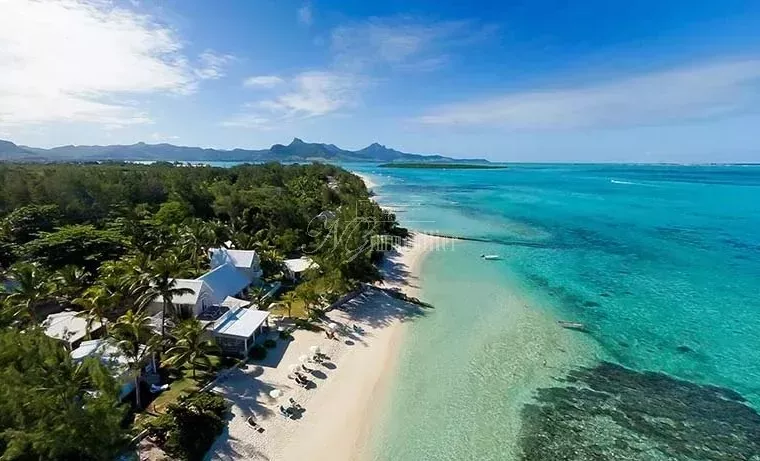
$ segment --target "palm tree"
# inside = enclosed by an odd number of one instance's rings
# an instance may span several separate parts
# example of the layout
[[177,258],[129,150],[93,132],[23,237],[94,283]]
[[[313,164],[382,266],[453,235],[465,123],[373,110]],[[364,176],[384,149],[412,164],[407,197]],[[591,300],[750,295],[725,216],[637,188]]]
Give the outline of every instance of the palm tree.
[[284,305],[287,309],[289,319],[292,315],[291,311],[292,309],[292,305],[296,302],[297,298],[296,294],[292,290],[284,295],[280,301],[280,303]]
[[17,318],[22,317],[29,318],[33,323],[37,323],[36,307],[44,301],[50,299],[53,293],[53,289],[48,280],[47,276],[37,264],[25,263],[21,263],[13,266],[9,272],[15,282],[15,286],[12,294],[8,296],[7,301],[12,313],[13,317]]
[[258,310],[266,310],[271,303],[271,298],[267,296],[268,292],[263,286],[251,287],[249,294],[249,298]]
[[156,338],[152,330],[149,316],[144,312],[134,312],[130,309],[114,323],[110,333],[110,338],[128,360],[130,370],[134,373],[136,400],[137,407],[141,408],[140,389],[140,375],[143,364],[154,352],[156,345]]
[[81,306],[84,310],[77,315],[87,318],[86,331],[89,337],[93,325],[96,321],[105,327],[107,333],[107,322],[105,321],[107,314],[113,310],[120,302],[120,294],[111,292],[107,286],[98,284],[91,287],[84,292],[83,296],[74,300],[77,305]]
[[179,296],[187,294],[194,294],[194,289],[177,287],[177,283],[174,276],[178,271],[181,265],[176,256],[172,254],[153,262],[151,270],[152,274],[148,279],[148,287],[142,295],[141,304],[143,306],[160,297],[162,301],[161,339],[165,339],[165,328],[167,311],[171,310],[174,315],[172,300],[175,296]]
[[206,337],[205,332],[207,326],[203,326],[196,318],[191,318],[181,322],[173,331],[173,335],[175,340],[174,345],[166,351],[166,364],[179,367],[185,364],[189,364],[192,370],[192,376],[195,380],[197,364],[201,364],[207,367],[211,367],[210,354],[218,351],[218,347],[211,340]]
[[75,265],[67,265],[58,270],[54,275],[53,280],[56,292],[60,293],[63,298],[71,302],[80,296],[90,282],[90,274],[82,268]]

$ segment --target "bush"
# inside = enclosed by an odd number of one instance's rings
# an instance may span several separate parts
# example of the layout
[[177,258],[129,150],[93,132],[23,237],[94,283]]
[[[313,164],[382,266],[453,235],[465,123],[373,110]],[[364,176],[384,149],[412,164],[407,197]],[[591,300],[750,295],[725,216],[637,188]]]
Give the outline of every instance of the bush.
[[224,419],[228,410],[227,402],[220,396],[210,393],[197,393],[180,397],[177,403],[169,405],[166,414],[157,418],[148,425],[149,433],[166,452],[176,458],[193,461],[202,459],[224,427]]
[[267,350],[266,348],[258,344],[253,346],[249,353],[249,357],[253,360],[261,360],[265,359],[267,354]]
[[276,347],[277,345],[276,341],[272,339],[266,339],[263,344],[265,348],[271,349]]
[[288,330],[284,330],[279,332],[279,338],[283,340],[290,340],[292,339],[292,335],[290,331]]

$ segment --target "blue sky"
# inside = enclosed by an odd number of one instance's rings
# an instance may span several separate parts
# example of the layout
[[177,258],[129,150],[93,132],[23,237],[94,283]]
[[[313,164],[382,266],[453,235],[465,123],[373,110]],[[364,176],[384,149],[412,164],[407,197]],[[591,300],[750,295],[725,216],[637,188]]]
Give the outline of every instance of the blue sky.
[[371,2],[260,0],[215,2],[187,0],[67,0],[55,1],[3,0],[0,4],[0,138],[32,146],[157,142],[225,148],[262,148],[298,137],[308,141],[334,143],[345,148],[360,148],[376,141],[404,151],[512,161],[592,161],[653,162],[760,161],[760,1],[547,1],[453,2],[416,0]]

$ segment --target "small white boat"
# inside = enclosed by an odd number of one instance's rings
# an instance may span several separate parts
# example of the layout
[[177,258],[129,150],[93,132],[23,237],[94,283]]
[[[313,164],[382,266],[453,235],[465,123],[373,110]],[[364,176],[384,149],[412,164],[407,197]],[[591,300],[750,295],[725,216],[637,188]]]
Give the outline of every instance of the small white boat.
[[487,260],[499,260],[501,259],[500,255],[492,254],[482,254],[481,257],[482,259]]

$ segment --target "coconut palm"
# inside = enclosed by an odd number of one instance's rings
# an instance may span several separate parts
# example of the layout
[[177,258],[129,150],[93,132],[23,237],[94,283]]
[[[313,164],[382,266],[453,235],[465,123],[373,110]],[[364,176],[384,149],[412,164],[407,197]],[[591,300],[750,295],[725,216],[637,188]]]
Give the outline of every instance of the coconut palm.
[[34,323],[38,323],[36,312],[36,307],[43,302],[50,299],[53,294],[53,288],[49,282],[48,276],[37,264],[27,263],[21,263],[14,266],[8,271],[15,283],[13,291],[7,298],[7,304],[14,318],[26,318],[30,320]]
[[283,296],[279,303],[286,307],[288,313],[288,317],[292,317],[291,309],[292,311],[292,305],[297,301],[297,297],[294,291],[290,291]]
[[136,402],[137,407],[141,408],[140,390],[139,386],[141,369],[146,360],[152,355],[156,347],[156,337],[153,332],[149,316],[144,312],[136,312],[129,310],[115,322],[110,331],[110,338],[116,346],[128,361],[130,369],[134,375]]
[[179,367],[186,364],[190,365],[192,372],[192,377],[196,378],[196,369],[199,364],[207,367],[211,367],[210,354],[218,351],[218,347],[209,338],[205,333],[206,327],[201,324],[196,318],[191,318],[181,322],[172,332],[174,339],[174,345],[164,353],[167,358],[164,362],[166,364]]
[[105,321],[109,313],[113,311],[120,302],[120,294],[110,291],[108,286],[99,284],[87,289],[82,296],[74,300],[75,303],[84,309],[78,315],[86,318],[87,322],[86,327],[86,331],[88,338],[96,321],[105,327],[107,334],[107,322]]
[[146,305],[156,298],[162,298],[162,308],[161,339],[165,338],[165,328],[167,312],[171,311],[173,315],[175,313],[173,308],[172,299],[176,296],[195,293],[193,289],[177,287],[175,275],[180,269],[181,265],[175,254],[171,254],[158,260],[154,261],[151,267],[152,273],[147,280],[147,287],[141,297],[140,305]]
[[71,302],[82,295],[82,293],[91,281],[91,275],[84,269],[75,265],[67,265],[56,271],[53,277],[53,283],[55,287],[55,291],[61,295],[65,299]]

